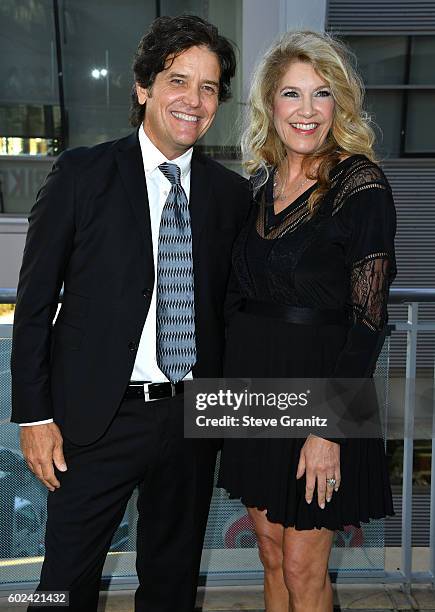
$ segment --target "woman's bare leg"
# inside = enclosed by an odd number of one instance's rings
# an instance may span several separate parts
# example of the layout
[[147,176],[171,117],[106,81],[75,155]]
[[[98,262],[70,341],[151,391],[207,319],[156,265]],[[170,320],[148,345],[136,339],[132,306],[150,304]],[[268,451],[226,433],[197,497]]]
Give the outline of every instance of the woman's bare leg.
[[283,566],[284,580],[289,593],[292,612],[333,612],[333,593],[328,571],[328,562],[334,535],[334,532],[325,528],[309,530],[300,530],[291,527],[284,529],[283,548]]
[[255,508],[248,508],[249,514],[254,524],[259,550],[259,556],[264,568],[264,595],[266,612],[289,612],[289,595],[285,584],[283,570],[283,546],[284,528],[281,524],[272,523],[266,519],[266,511],[260,511]]

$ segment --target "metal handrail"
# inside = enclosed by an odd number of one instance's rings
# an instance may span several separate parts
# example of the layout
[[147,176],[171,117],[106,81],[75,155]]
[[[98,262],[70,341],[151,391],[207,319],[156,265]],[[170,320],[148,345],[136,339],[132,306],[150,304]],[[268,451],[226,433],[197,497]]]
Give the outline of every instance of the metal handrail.
[[3,304],[15,304],[16,302],[16,289],[10,288],[0,288],[0,303]]
[[393,287],[390,289],[389,302],[391,304],[404,304],[414,302],[435,302],[435,288],[413,288]]
[[[435,302],[435,288],[412,288],[394,287],[390,289],[389,302],[391,304],[406,304],[415,302],[424,303],[422,302],[429,303]],[[16,304],[16,288],[0,288],[0,304]]]

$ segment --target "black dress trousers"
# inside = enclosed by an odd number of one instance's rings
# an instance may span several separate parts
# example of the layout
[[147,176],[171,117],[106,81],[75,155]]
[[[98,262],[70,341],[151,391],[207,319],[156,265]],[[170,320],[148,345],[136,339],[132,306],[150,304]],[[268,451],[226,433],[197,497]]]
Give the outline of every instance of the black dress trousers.
[[94,443],[87,446],[78,446],[64,439],[64,449],[68,470],[64,473],[56,472],[62,487],[49,493],[45,556],[38,590],[68,590],[70,599],[69,612],[91,612],[97,609],[101,573],[111,540],[123,516],[128,501],[134,489],[138,485],[137,571],[139,583],[135,598],[135,611],[143,612],[193,612],[202,546],[212,489],[217,446],[214,440],[184,440],[183,421],[183,396],[176,397],[148,402],[138,399],[125,400],[104,435]]

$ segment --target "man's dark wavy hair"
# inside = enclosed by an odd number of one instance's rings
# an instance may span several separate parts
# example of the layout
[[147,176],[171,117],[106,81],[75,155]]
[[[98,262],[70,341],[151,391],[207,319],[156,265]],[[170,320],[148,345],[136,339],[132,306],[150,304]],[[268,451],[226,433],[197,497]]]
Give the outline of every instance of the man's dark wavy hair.
[[[193,46],[204,46],[216,54],[220,65],[219,102],[224,102],[231,97],[230,83],[235,74],[236,60],[233,46],[229,40],[219,34],[215,26],[197,16],[191,15],[183,15],[175,17],[163,16],[158,18],[152,23],[149,32],[142,37],[134,58],[133,66],[135,82],[144,88],[150,88],[159,72],[163,71],[169,56],[175,57]],[[145,105],[139,104],[135,88],[133,85],[130,113],[130,124],[137,128],[143,121],[145,114]]]

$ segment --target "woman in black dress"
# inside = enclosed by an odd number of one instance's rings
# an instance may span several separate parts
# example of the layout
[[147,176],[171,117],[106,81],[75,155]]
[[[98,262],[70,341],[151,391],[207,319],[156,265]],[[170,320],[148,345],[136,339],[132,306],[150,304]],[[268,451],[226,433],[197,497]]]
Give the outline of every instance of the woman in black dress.
[[[256,72],[250,99],[250,120],[244,143],[254,200],[250,216],[235,245],[233,260],[234,272],[244,303],[229,323],[226,368],[227,377],[289,378],[342,377],[371,377],[385,334],[389,286],[396,273],[394,252],[395,212],[389,183],[374,159],[373,146],[374,139],[367,115],[362,111],[363,85],[353,68],[346,48],[328,35],[309,32],[288,33],[267,54]],[[328,574],[328,562],[334,530],[394,514],[383,439],[326,439],[311,435],[304,439],[275,439],[225,440],[218,483],[233,497],[242,498],[254,523],[265,574],[266,612],[324,612],[332,610],[332,589]],[[304,324],[299,324],[301,308],[304,313]]]

